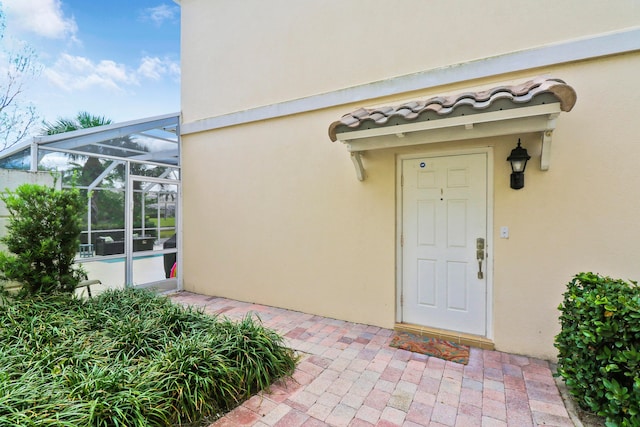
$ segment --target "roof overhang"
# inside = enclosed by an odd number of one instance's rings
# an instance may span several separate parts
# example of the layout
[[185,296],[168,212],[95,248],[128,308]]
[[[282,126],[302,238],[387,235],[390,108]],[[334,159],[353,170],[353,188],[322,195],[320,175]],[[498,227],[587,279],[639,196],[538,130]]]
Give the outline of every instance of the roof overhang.
[[363,180],[365,176],[361,156],[363,151],[400,147],[527,133],[541,133],[542,149],[540,170],[548,170],[550,165],[550,154],[553,131],[556,126],[556,121],[561,111],[570,111],[576,100],[575,90],[560,80],[536,79],[517,86],[504,86],[481,92],[467,93],[445,97],[437,97],[424,101],[414,101],[397,106],[372,109],[360,109],[346,115],[340,120],[331,124],[329,131],[331,140],[343,142],[350,153],[355,166],[358,179]]

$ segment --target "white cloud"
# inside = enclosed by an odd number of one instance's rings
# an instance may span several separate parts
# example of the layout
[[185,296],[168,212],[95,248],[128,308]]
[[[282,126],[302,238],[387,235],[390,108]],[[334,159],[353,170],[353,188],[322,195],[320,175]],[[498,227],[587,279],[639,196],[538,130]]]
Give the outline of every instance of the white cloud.
[[2,5],[8,18],[8,22],[19,31],[30,32],[46,38],[59,39],[63,39],[68,38],[75,41],[78,28],[74,18],[65,16],[61,6],[61,0],[2,0]]
[[129,83],[133,83],[137,81],[134,75],[129,75],[126,68],[123,64],[117,64],[116,62],[109,60],[102,60],[96,65],[95,69],[98,75],[107,77],[111,80],[116,82]]
[[163,76],[175,77],[179,77],[180,73],[180,67],[178,63],[167,58],[163,59],[156,57],[147,57],[142,58],[140,65],[137,70],[138,75],[141,77],[153,80],[160,80]]
[[141,62],[138,71],[141,75],[149,78],[153,80],[159,80],[164,70],[161,59],[156,57],[153,58],[149,57],[144,57]]
[[149,20],[153,21],[156,25],[160,25],[166,21],[172,20],[177,16],[179,9],[177,6],[170,6],[166,4],[161,5],[153,8],[148,8],[143,11],[142,20]]
[[108,60],[102,60],[96,63],[85,57],[75,56],[63,53],[52,67],[45,69],[44,74],[49,80],[53,84],[67,91],[87,89],[93,87],[100,87],[117,91],[124,90],[123,86],[137,84],[137,77],[135,72],[128,71],[124,64],[119,64],[114,61]]
[[126,91],[128,87],[137,86],[146,80],[159,81],[166,77],[177,79],[180,74],[180,68],[178,63],[169,59],[164,59],[156,57],[143,57],[137,69],[132,69],[123,64],[110,60],[102,60],[96,63],[85,57],[70,55],[63,52],[53,66],[44,69],[44,76],[54,85],[66,91],[84,90],[96,87],[116,91]]

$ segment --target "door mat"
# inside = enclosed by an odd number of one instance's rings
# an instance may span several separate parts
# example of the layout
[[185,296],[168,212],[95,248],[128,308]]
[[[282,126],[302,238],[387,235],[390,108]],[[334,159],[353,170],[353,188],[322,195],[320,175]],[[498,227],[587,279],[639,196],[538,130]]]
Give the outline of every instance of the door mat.
[[400,349],[423,354],[466,365],[469,361],[469,346],[435,338],[426,337],[408,333],[396,333],[389,345]]

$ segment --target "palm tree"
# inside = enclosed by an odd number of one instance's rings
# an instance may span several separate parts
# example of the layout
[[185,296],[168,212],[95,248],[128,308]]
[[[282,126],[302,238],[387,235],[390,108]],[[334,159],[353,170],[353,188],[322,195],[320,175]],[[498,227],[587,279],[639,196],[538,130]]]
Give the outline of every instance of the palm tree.
[[[89,186],[102,174],[107,166],[100,159],[100,155],[113,155],[117,156],[122,154],[122,149],[129,149],[139,151],[148,151],[146,146],[135,141],[127,135],[114,139],[105,141],[101,144],[88,147],[88,151],[92,155],[67,154],[71,162],[75,162],[79,171],[77,182],[80,186]],[[42,135],[51,135],[107,125],[113,122],[106,117],[93,115],[87,112],[80,112],[73,118],[59,118],[53,123],[45,122],[42,131]],[[109,194],[104,194],[98,190],[94,195],[88,195],[91,199],[91,226],[97,226],[100,212],[101,201],[107,204],[114,202]],[[147,168],[144,164],[136,163],[131,163],[130,168],[132,174],[139,175],[148,175],[155,176],[162,171]],[[141,201],[141,182],[134,181],[134,208],[140,206]],[[125,166],[121,164],[113,171],[119,181],[125,182]],[[104,215],[113,214],[113,209],[104,205]],[[112,223],[114,218],[103,218]],[[86,160],[82,166],[77,163],[82,160]]]
[[[87,112],[79,112],[75,118],[59,118],[53,123],[44,122],[42,130],[42,135],[53,135],[111,124],[111,120],[104,117],[94,116]],[[79,179],[79,185],[89,185],[103,172],[104,168],[98,157],[88,157],[81,169]],[[68,154],[69,159],[73,162],[77,162],[81,156],[73,154]]]
[[[146,147],[134,141],[128,136],[106,141],[102,144],[93,146],[88,149],[92,155],[67,154],[70,161],[75,163],[78,171],[77,184],[81,186],[89,186],[102,174],[106,166],[100,159],[100,155],[119,155],[122,147],[142,151],[147,151]],[[103,116],[93,115],[85,111],[81,111],[74,118],[59,118],[53,123],[45,122],[41,131],[41,135],[52,135],[112,124],[112,120]],[[100,191],[91,196],[91,222],[94,226],[98,224],[100,200],[104,198]],[[143,173],[144,165],[132,164],[132,173]],[[115,172],[124,182],[124,167],[121,165],[116,168]],[[83,161],[82,165],[78,164]]]
[[[80,112],[73,118],[58,118],[54,123],[44,122],[41,132],[42,135],[53,135],[111,124],[113,122],[102,115],[102,117],[93,115],[87,112]],[[87,157],[81,167],[78,162],[82,156],[74,154],[68,154],[69,159],[79,169],[78,184],[82,186],[88,186],[104,171],[105,167],[100,161],[98,157]],[[98,203],[99,195],[97,194],[91,198],[91,221],[92,225],[97,225],[98,217]]]
[[83,129],[107,125],[112,123],[112,121],[103,116],[94,116],[87,112],[79,112],[75,118],[59,118],[53,123],[45,122],[42,131],[42,135],[50,135],[63,133]]

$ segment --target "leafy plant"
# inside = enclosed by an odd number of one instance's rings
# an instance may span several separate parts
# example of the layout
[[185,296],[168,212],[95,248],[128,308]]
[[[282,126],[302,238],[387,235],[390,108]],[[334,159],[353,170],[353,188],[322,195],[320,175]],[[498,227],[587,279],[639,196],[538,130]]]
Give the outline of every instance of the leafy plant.
[[634,281],[630,283],[591,273],[580,273],[568,284],[560,310],[561,332],[556,336],[555,345],[559,351],[558,374],[562,376],[568,388],[581,407],[606,417],[608,426],[640,427],[640,289]]
[[[292,351],[282,345],[282,338],[249,317],[238,323],[207,315],[200,309],[173,304],[170,299],[140,289],[129,288],[122,290],[110,290],[92,299],[82,301],[69,294],[41,295],[0,304],[0,426],[123,426],[138,427],[206,425],[259,389],[266,388],[279,378],[293,372],[296,360]],[[250,355],[252,360],[246,361],[242,355]]]
[[74,258],[78,247],[80,231],[79,218],[84,207],[79,192],[75,190],[58,190],[52,187],[33,184],[23,184],[13,192],[8,190],[0,195],[0,200],[4,202],[11,216],[7,226],[7,235],[1,239],[11,253],[0,252],[0,272],[5,280],[17,281],[22,284],[24,292],[31,294],[58,292],[73,292],[77,285],[88,276],[80,267],[74,266]]
[[215,330],[219,339],[217,346],[222,351],[233,361],[239,372],[241,380],[241,388],[244,392],[243,397],[247,398],[258,390],[268,388],[271,383],[271,379],[275,373],[293,371],[295,364],[294,359],[281,357],[279,349],[284,346],[283,339],[275,332],[264,328],[250,315],[238,322],[233,322],[227,319],[217,322]]

